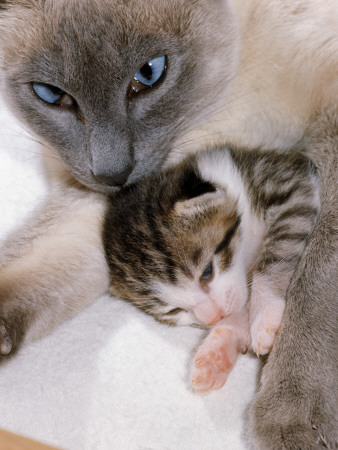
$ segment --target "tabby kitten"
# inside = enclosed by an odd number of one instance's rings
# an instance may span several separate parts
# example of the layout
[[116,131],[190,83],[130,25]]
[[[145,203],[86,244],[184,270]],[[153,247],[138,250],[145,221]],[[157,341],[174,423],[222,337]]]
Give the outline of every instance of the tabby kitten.
[[[314,167],[308,159],[297,153],[278,155],[274,152],[254,150],[250,151],[220,147],[190,157],[177,166],[121,190],[110,198],[105,221],[103,238],[111,279],[110,292],[134,303],[134,304],[160,321],[171,324],[215,326],[196,354],[192,376],[192,382],[196,390],[203,391],[223,385],[236,360],[239,351],[245,352],[249,344],[257,355],[269,353],[280,326],[288,285],[307,238],[313,228],[319,209],[319,182]],[[251,288],[249,322],[247,316],[249,283]]]

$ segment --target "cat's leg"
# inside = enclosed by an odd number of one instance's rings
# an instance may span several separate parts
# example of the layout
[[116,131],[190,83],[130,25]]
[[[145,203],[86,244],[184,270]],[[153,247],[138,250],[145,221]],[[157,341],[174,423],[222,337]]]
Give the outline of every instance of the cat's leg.
[[72,316],[106,292],[109,282],[108,270],[102,245],[101,231],[105,208],[105,201],[102,195],[91,193],[75,186],[54,191],[46,200],[42,208],[35,212],[34,216],[17,231],[8,237],[0,250],[0,359],[16,352],[20,345],[47,334],[61,322]]
[[338,449],[338,332],[337,328],[338,320],[338,193],[337,189],[338,169],[338,114],[334,112],[320,118],[313,126],[313,133],[308,139],[309,152],[319,166],[321,178],[321,213],[294,275],[287,294],[286,306],[279,335],[263,369],[260,388],[251,408],[251,430],[254,448],[261,450],[303,449],[308,450],[324,448]]
[[192,385],[196,392],[205,392],[214,389],[220,389],[225,383],[229,374],[236,362],[238,355],[247,351],[249,343],[249,326],[247,309],[246,308],[239,312],[232,315],[218,322],[212,329],[198,349],[194,358],[191,375]]

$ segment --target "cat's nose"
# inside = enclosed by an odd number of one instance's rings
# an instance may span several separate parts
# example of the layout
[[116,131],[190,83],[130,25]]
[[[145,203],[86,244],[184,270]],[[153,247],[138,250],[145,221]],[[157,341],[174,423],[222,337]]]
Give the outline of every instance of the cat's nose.
[[125,169],[118,172],[101,172],[97,173],[93,172],[96,179],[97,179],[102,182],[111,186],[122,186],[127,180],[129,176],[133,169],[132,165],[125,168]]

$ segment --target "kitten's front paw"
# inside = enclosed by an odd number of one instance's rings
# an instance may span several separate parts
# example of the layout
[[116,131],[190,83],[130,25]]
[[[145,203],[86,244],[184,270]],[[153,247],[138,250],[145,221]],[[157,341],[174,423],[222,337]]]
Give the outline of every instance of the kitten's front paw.
[[[231,329],[225,326],[216,326],[210,333],[199,348],[195,356],[193,363],[193,367],[191,377],[193,387],[195,391],[200,393],[215,389],[221,388],[225,383],[231,370],[236,362],[239,350],[238,349],[239,342],[236,333]],[[246,352],[245,347],[241,351]]]
[[254,352],[258,355],[263,355],[269,353],[273,345],[280,328],[285,305],[284,300],[270,302],[259,312],[253,321],[250,329],[251,337],[251,345]]

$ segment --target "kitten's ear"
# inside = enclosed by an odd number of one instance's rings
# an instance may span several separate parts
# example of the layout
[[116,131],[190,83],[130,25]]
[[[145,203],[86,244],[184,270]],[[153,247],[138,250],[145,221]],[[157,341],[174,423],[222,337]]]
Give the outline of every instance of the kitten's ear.
[[202,196],[204,194],[216,192],[217,188],[213,184],[208,181],[204,181],[197,171],[194,166],[188,166],[183,172],[180,177],[178,184],[179,184],[177,191],[177,200],[187,200]]
[[224,192],[217,190],[217,191],[209,193],[204,194],[190,199],[176,202],[174,209],[178,215],[185,215],[187,214],[192,215],[204,212],[208,208],[213,207],[217,207],[223,205],[225,201],[225,197]]
[[185,172],[179,183],[179,187],[175,201],[174,209],[177,214],[194,214],[195,212],[199,212],[210,206],[218,204],[224,199],[224,193],[211,183],[202,179],[196,171],[192,169]]

